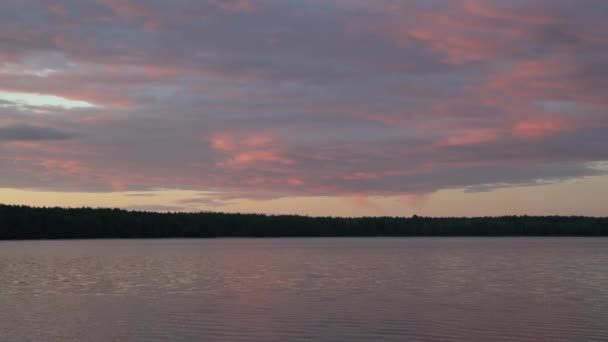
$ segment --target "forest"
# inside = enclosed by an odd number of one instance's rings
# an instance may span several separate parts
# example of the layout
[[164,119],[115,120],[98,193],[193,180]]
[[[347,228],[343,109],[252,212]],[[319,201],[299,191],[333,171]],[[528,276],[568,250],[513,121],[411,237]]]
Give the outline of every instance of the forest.
[[97,208],[39,208],[24,206],[0,205],[0,240],[127,238],[205,238],[228,237],[353,237],[394,236],[608,236],[608,218],[573,216],[517,216],[461,218],[449,217],[442,218],[413,216],[409,217],[365,217],[355,218],[333,217],[315,217],[287,215],[236,214],[209,212],[191,213],[159,213]]

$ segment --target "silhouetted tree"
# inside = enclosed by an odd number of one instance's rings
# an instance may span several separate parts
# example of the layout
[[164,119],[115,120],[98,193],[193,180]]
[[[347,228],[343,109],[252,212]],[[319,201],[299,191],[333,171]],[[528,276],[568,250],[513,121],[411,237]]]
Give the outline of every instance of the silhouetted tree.
[[207,238],[220,237],[321,237],[358,236],[608,236],[608,218],[572,216],[545,216],[541,217],[529,216],[482,217],[470,218],[433,218],[414,215],[410,218],[393,217],[359,218],[315,217],[286,215],[278,216],[254,214],[232,214],[208,212],[194,213],[159,213],[130,211],[115,209],[95,209],[87,208],[71,209],[0,205],[0,239],[78,239],[101,238],[154,238],[177,237]]

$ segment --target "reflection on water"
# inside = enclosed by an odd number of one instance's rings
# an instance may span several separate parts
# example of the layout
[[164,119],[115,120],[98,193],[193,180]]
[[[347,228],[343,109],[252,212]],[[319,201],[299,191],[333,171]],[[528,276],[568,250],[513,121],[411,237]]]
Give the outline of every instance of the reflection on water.
[[397,239],[367,239],[131,240],[0,242],[0,341],[406,341],[608,341],[608,239],[560,238],[429,238]]

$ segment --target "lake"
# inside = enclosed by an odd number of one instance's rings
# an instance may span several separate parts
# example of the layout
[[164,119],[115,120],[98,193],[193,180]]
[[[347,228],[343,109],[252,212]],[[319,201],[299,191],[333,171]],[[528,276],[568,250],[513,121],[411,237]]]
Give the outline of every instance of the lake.
[[608,341],[608,238],[321,238],[317,239],[109,240],[0,242],[0,341],[22,341]]

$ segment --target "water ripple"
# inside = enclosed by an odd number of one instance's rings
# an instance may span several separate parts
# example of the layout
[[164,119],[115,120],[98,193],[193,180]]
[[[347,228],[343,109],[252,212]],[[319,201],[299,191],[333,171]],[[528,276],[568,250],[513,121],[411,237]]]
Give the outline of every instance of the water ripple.
[[608,239],[549,238],[545,239],[416,238],[412,239],[316,239],[89,241],[0,242],[0,336],[3,341],[265,341],[608,341]]

